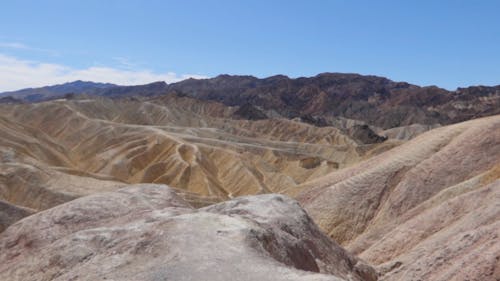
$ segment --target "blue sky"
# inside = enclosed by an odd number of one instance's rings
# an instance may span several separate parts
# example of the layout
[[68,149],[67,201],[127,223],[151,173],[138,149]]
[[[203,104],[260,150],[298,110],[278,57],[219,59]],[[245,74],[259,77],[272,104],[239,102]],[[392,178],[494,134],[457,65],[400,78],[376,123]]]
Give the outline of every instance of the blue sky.
[[420,85],[436,85],[450,89],[470,85],[500,85],[500,1],[463,1],[457,0],[423,1],[343,1],[339,0],[321,1],[223,1],[165,1],[93,1],[20,1],[0,0],[0,91],[65,82],[78,79],[125,84],[145,83],[160,80],[171,82],[190,77],[211,77],[222,73],[254,75],[260,77],[283,74],[293,77],[315,75],[322,72],[351,72],[384,76],[397,81],[406,81]]

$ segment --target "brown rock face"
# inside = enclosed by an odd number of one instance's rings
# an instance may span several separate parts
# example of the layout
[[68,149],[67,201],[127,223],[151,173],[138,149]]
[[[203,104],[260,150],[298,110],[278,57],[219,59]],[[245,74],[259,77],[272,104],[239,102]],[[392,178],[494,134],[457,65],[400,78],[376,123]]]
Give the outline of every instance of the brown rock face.
[[364,144],[368,144],[379,143],[384,141],[388,138],[377,135],[368,125],[356,125],[351,128],[349,133],[353,138],[357,140],[361,143]]
[[377,280],[373,269],[348,253],[330,239],[324,236],[295,201],[280,195],[264,195],[243,197],[197,210],[192,208],[171,189],[162,185],[136,185],[113,192],[87,196],[36,214],[14,224],[0,235],[0,280],[233,280]]
[[300,193],[297,198],[321,228],[347,248],[377,267],[385,280],[478,280],[497,281],[500,277],[500,183],[498,169],[500,157],[500,115],[435,129],[423,134],[400,146],[346,169],[341,170],[298,187]]

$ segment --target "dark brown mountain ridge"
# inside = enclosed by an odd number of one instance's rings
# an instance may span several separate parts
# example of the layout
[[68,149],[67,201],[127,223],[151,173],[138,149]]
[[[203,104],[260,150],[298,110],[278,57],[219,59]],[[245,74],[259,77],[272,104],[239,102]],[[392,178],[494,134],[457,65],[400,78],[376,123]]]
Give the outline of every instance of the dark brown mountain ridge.
[[450,124],[474,118],[500,113],[500,86],[493,87],[479,86],[458,89],[454,92],[433,86],[421,87],[402,82],[395,82],[382,77],[355,74],[323,73],[313,77],[292,79],[282,75],[261,79],[250,76],[239,76],[221,75],[211,79],[196,80],[191,79],[168,85],[168,91],[177,91],[204,100],[215,100],[231,106],[249,104],[260,107],[265,110],[279,113],[282,117],[292,118],[306,116],[324,119],[328,125],[336,117],[343,117],[362,121],[385,129],[413,124]]
[[[450,91],[434,86],[421,87],[404,82],[395,82],[384,77],[337,73],[323,73],[313,77],[290,78],[281,74],[262,79],[251,76],[223,75],[208,79],[188,79],[180,82],[169,84],[161,82],[135,86],[122,86],[97,84],[93,88],[87,84],[79,91],[73,84],[72,94],[88,94],[115,98],[137,96],[155,96],[175,93],[182,96],[187,96],[202,100],[217,101],[229,106],[238,106],[242,108],[237,117],[245,119],[257,119],[277,117],[298,118],[317,126],[332,126],[339,117],[358,120],[370,125],[386,129],[414,124],[431,125],[445,125],[500,113],[500,87],[474,86]],[[23,95],[18,96],[16,92],[2,93],[0,97],[8,95],[18,99],[27,96],[32,100],[37,97],[37,89],[31,89],[32,93],[28,95],[25,89],[20,91]],[[51,87],[44,87],[44,98],[62,96],[60,91],[51,96],[46,91]]]

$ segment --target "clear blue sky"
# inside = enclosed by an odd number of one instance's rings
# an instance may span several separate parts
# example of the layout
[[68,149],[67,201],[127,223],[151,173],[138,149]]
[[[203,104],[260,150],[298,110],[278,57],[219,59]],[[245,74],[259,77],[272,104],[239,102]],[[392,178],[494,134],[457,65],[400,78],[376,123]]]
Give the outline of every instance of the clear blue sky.
[[[124,1],[87,0],[83,1],[18,1],[2,0],[0,4],[0,70],[0,90],[41,83],[50,84],[57,75],[55,82],[76,77],[93,78],[93,69],[102,74],[101,78],[130,84],[168,75],[168,82],[191,75],[214,76],[222,73],[254,75],[260,77],[283,73],[292,77],[313,75],[323,72],[350,72],[378,75],[422,85],[436,85],[451,89],[461,86],[482,84],[489,85],[500,84],[500,1],[453,1],[449,0],[419,1],[335,1],[245,1],[241,0],[227,1]],[[136,72],[143,78],[123,82]],[[13,68],[22,79],[11,73],[4,74]]]

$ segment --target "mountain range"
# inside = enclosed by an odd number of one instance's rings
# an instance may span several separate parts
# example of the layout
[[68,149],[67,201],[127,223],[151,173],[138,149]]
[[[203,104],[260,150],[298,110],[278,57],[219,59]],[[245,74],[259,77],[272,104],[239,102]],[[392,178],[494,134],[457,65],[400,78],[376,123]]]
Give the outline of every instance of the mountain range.
[[234,76],[222,75],[209,79],[191,79],[171,84],[161,82],[135,86],[122,86],[78,81],[66,84],[0,94],[0,280],[326,280],[337,281],[456,280],[499,281],[500,272],[500,87],[475,86],[450,91],[436,87],[421,87],[380,77],[351,74],[326,73],[308,78]]
[[240,76],[222,75],[208,79],[188,79],[180,82],[169,84],[158,82],[145,85],[127,86],[77,81],[60,85],[2,93],[0,97],[10,97],[27,101],[38,101],[60,97],[66,94],[87,94],[115,98],[131,96],[142,96],[147,97],[175,93],[192,97],[201,100],[217,101],[229,106],[245,106],[242,117],[246,119],[262,119],[275,117],[300,118],[316,125],[334,125],[339,117],[362,121],[370,125],[386,129],[414,124],[431,125],[445,125],[485,116],[500,114],[500,87],[473,86],[450,91],[433,86],[421,87],[403,82],[395,82],[383,77],[336,73],[323,73],[313,77],[292,79],[282,75],[261,79],[251,76]]

